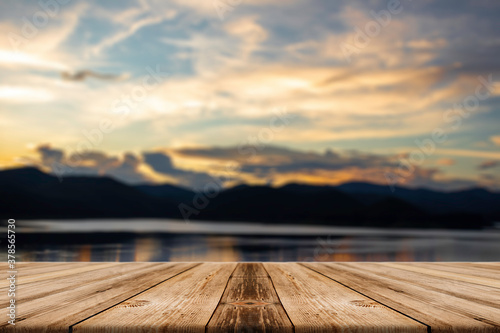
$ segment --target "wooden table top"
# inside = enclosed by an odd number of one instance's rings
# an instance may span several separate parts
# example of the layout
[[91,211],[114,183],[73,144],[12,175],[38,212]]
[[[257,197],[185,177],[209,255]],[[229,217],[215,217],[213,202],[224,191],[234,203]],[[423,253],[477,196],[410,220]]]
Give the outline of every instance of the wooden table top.
[[15,302],[16,306],[16,326],[7,323],[9,280],[0,279],[2,317],[0,332],[236,332],[470,332],[500,332],[500,263],[49,263],[17,263]]

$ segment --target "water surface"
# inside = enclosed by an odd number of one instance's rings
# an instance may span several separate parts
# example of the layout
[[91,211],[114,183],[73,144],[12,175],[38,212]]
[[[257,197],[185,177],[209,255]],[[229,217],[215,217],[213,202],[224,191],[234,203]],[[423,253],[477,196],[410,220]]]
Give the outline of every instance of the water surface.
[[17,221],[17,238],[18,260],[25,261],[500,261],[500,230],[440,230],[355,228],[316,226],[291,226],[245,223],[187,222],[176,220],[163,220],[139,219],[139,220]]

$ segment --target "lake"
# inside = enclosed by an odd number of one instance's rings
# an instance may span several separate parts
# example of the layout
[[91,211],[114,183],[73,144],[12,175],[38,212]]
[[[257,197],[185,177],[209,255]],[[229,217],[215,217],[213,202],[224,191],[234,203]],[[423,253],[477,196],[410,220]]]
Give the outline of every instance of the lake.
[[[188,223],[178,220],[136,219],[130,220],[100,220],[56,221],[50,220],[28,221],[16,221],[16,237],[17,261],[119,261],[123,262],[138,261],[352,261],[500,261],[500,229],[478,230],[440,230],[356,228],[317,226],[289,226],[251,223],[209,222],[198,221]],[[2,251],[2,260],[6,260],[6,252]]]

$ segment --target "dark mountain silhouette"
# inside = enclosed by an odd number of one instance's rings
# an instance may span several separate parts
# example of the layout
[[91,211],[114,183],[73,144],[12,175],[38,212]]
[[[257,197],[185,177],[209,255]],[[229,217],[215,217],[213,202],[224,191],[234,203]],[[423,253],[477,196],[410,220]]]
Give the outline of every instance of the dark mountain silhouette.
[[226,190],[213,199],[206,208],[201,211],[199,218],[203,219],[236,220],[275,221],[279,220],[288,221],[316,221],[327,222],[333,219],[346,218],[353,215],[357,210],[362,209],[362,205],[350,196],[335,190],[326,191],[321,188],[312,188],[308,192],[306,187],[296,190],[287,187],[275,188],[264,186],[241,186]]
[[129,186],[107,177],[66,177],[61,180],[31,167],[0,171],[0,218],[112,218],[142,217],[181,218],[180,203],[196,212],[189,219],[289,223],[315,223],[335,225],[354,225],[388,227],[433,227],[456,228],[478,228],[486,226],[499,219],[500,194],[481,189],[474,189],[449,193],[420,189],[396,188],[393,193],[388,186],[363,183],[350,183],[337,186],[315,186],[299,184],[289,184],[279,188],[242,185],[227,189],[215,195],[206,195],[172,185],[146,185]]
[[362,201],[369,203],[373,203],[384,199],[388,197],[395,197],[410,203],[430,213],[438,213],[442,214],[460,212],[473,214],[492,215],[499,210],[500,202],[500,193],[491,192],[487,190],[479,188],[452,192],[442,192],[425,189],[411,189],[400,187],[396,187],[392,192],[389,186],[361,183],[346,183],[335,188],[357,198]]
[[188,202],[192,200],[195,194],[195,192],[191,190],[184,188],[168,184],[156,185],[143,184],[145,185],[137,185],[133,187],[148,195],[154,197],[158,198],[169,199],[178,204],[182,202]]
[[173,214],[177,213],[177,207],[174,202],[153,198],[132,187],[123,184],[107,177],[66,177],[61,181],[55,177],[44,173],[34,168],[24,168],[4,171],[0,172],[0,207],[1,217],[6,218],[10,216],[21,218],[67,218],[118,217],[153,216]]

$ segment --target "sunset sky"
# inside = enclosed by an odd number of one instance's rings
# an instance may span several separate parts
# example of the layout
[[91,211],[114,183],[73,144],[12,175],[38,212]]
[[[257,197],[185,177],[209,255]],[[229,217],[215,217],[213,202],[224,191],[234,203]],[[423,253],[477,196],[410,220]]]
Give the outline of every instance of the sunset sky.
[[199,189],[214,179],[224,179],[224,185],[247,183],[279,185],[290,182],[337,184],[355,180],[448,190],[480,186],[500,191],[500,2],[493,0],[396,1],[298,0],[187,0],[97,1],[59,0],[23,1],[7,0],[0,3],[0,141],[0,169],[31,165],[64,175],[108,175],[129,183],[168,182]]

